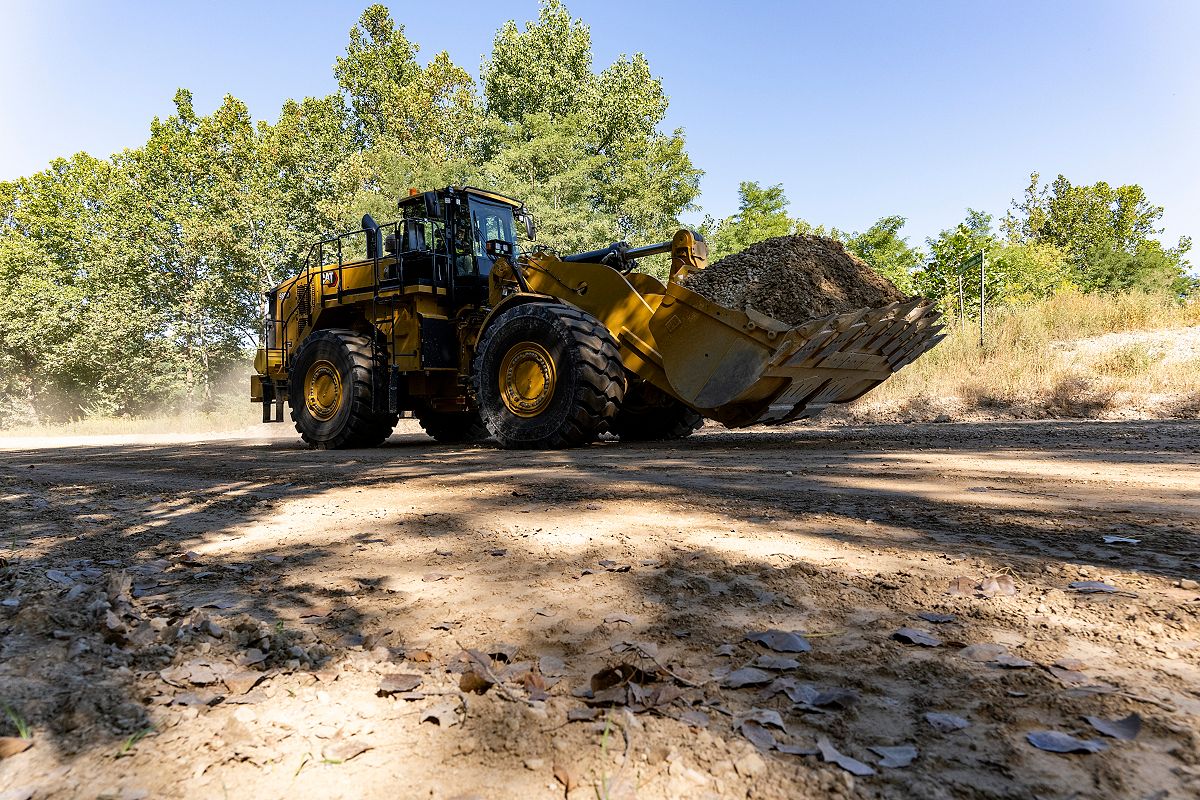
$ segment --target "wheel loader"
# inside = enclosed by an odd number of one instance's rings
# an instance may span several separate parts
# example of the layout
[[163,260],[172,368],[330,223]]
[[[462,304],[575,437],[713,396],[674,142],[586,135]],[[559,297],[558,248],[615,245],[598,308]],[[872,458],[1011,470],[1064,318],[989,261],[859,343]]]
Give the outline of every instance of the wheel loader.
[[[784,423],[814,415],[830,404],[854,401],[939,341],[938,313],[924,299],[830,316],[791,326],[753,311],[721,307],[685,287],[680,279],[706,266],[707,248],[702,235],[682,229],[670,241],[635,248],[621,242],[596,251],[564,255],[533,243],[534,220],[519,201],[472,187],[450,187],[403,197],[396,222],[380,224],[364,216],[361,229],[313,243],[300,273],[267,292],[262,341],[251,382],[251,400],[263,403],[263,421],[283,422],[285,402],[303,442],[320,449],[378,446],[388,438],[401,415],[411,415],[438,442],[467,442],[491,438],[506,448],[563,448],[589,444],[607,432],[627,441],[686,437],[709,418],[730,427]],[[639,258],[669,254],[669,278],[665,283],[636,269]]]

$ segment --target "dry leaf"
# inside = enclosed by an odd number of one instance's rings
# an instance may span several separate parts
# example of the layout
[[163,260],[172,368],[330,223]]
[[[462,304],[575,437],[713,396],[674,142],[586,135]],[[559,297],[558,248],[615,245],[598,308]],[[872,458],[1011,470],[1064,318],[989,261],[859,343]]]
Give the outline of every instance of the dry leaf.
[[983,579],[979,585],[978,589],[984,595],[988,597],[1001,596],[1015,596],[1018,592],[1013,579],[1010,575],[1002,574]]
[[552,677],[561,676],[566,674],[566,667],[564,662],[559,658],[552,656],[542,656],[538,662],[538,666],[539,670],[543,675]]
[[995,663],[1002,667],[1009,669],[1013,669],[1026,668],[1034,666],[1034,662],[1008,653],[1004,653],[995,659]]
[[881,757],[879,766],[890,768],[899,768],[908,767],[918,754],[917,748],[912,745],[901,745],[899,746],[872,746],[868,748]]
[[972,595],[975,590],[976,582],[968,577],[960,576],[950,581],[947,593],[953,595]]
[[865,776],[877,774],[873,768],[857,760],[842,754],[835,749],[828,738],[821,736],[816,743],[824,761],[837,764],[838,766],[856,776]]
[[737,726],[742,735],[759,749],[765,751],[771,750],[776,747],[776,742],[773,734],[763,726],[753,721],[746,721]]
[[758,657],[752,662],[751,666],[762,669],[780,671],[797,669],[801,666],[800,662],[794,659],[783,656],[765,654]]
[[486,677],[475,669],[468,669],[461,674],[459,684],[460,690],[469,693],[484,694],[494,685],[493,681]]
[[942,641],[927,631],[919,629],[905,627],[900,629],[893,633],[891,638],[904,642],[929,647],[936,647],[941,645]]
[[1101,740],[1082,740],[1061,732],[1053,731],[1035,731],[1027,734],[1026,738],[1034,746],[1042,750],[1058,753],[1092,753],[1104,751],[1107,747]]
[[942,733],[946,733],[964,729],[970,726],[970,722],[962,717],[950,714],[938,712],[929,712],[924,715],[927,722],[935,729]]
[[492,645],[487,649],[486,654],[494,660],[506,663],[510,663],[518,651],[517,645],[500,642]]
[[1091,716],[1083,718],[1099,732],[1110,737],[1128,741],[1136,738],[1142,728],[1142,718],[1135,712],[1124,718],[1117,720],[1112,720]]
[[561,762],[556,759],[553,768],[553,774],[556,780],[563,786],[565,793],[569,795],[575,788],[579,786],[579,780],[576,768],[565,763]]
[[737,715],[735,718],[735,725],[739,725],[747,721],[756,723],[766,727],[774,727],[786,733],[786,728],[783,720],[778,711],[771,709],[757,708],[753,708],[748,711]]
[[1119,591],[1115,586],[1099,581],[1077,581],[1069,584],[1069,588],[1080,593],[1115,593]]
[[632,682],[637,683],[644,683],[653,682],[654,678],[636,666],[626,663],[622,663],[615,666],[602,669],[593,675],[590,680],[590,685],[593,692],[597,692],[612,687]]
[[240,695],[248,692],[260,681],[266,677],[266,673],[254,671],[245,670],[243,671],[232,672],[222,676],[222,680],[228,690],[232,693]]
[[390,674],[383,676],[378,689],[378,693],[382,695],[396,693],[409,692],[417,688],[422,682],[422,676],[415,674],[401,674]]
[[8,737],[0,737],[0,760],[10,757],[25,751],[32,746],[33,742],[32,738]]
[[763,645],[776,652],[789,653],[811,652],[811,646],[801,633],[796,631],[786,631],[771,629],[766,631],[747,634],[746,639]]
[[724,685],[730,688],[738,688],[749,686],[765,684],[771,682],[773,676],[762,670],[751,667],[746,667],[732,672],[725,678]]
[[591,721],[596,719],[601,713],[601,709],[597,708],[575,708],[568,710],[567,718],[568,722],[585,721]]
[[1049,666],[1048,671],[1065,685],[1073,687],[1087,685],[1091,679],[1084,673],[1055,666]]

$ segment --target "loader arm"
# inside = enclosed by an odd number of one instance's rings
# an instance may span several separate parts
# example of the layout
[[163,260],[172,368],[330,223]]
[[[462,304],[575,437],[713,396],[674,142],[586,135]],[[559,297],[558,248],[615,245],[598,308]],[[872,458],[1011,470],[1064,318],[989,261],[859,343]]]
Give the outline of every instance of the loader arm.
[[[793,327],[754,311],[725,308],[680,285],[679,278],[690,270],[703,269],[706,255],[702,240],[681,230],[670,243],[621,251],[617,246],[562,259],[543,251],[523,260],[520,267],[531,291],[551,295],[589,312],[606,325],[617,343],[626,368],[708,418],[732,427],[784,423],[814,415],[829,405],[856,400],[941,340],[938,312],[923,299],[823,317]],[[609,263],[654,252],[672,252],[671,276],[666,284],[641,273],[623,274]]]

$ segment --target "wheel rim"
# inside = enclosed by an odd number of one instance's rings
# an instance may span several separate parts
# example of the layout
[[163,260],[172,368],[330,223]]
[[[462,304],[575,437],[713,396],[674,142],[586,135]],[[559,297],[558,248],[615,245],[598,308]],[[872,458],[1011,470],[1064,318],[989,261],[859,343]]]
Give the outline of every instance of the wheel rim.
[[520,342],[508,350],[501,363],[499,378],[500,393],[507,410],[520,417],[534,417],[546,409],[553,397],[556,385],[556,373],[553,359],[548,351],[539,344],[532,342]]
[[305,380],[306,394],[306,405],[310,414],[319,421],[327,421],[333,418],[341,406],[343,397],[342,383],[339,371],[330,361],[318,360],[309,369]]

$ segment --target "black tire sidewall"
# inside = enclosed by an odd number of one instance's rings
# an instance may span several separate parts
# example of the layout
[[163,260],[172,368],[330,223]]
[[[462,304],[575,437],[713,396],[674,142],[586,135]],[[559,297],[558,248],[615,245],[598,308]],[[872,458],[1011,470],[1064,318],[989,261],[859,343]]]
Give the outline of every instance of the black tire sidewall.
[[[478,402],[480,414],[488,428],[500,439],[515,445],[536,445],[553,440],[566,425],[578,406],[580,386],[580,360],[572,330],[558,317],[553,307],[546,304],[527,304],[506,311],[489,327],[477,357],[476,369]],[[535,417],[521,417],[511,412],[504,403],[499,385],[499,374],[502,361],[511,348],[521,342],[535,342],[545,348],[553,362],[556,375],[554,394],[547,409]]]
[[[297,355],[289,372],[289,399],[295,423],[302,431],[306,440],[315,446],[343,444],[340,440],[346,438],[354,410],[356,388],[354,370],[354,361],[344,341],[337,335],[319,331],[312,336]],[[329,361],[337,370],[342,388],[342,403],[337,412],[331,419],[322,421],[313,416],[308,409],[306,400],[305,381],[310,368],[319,360]]]

